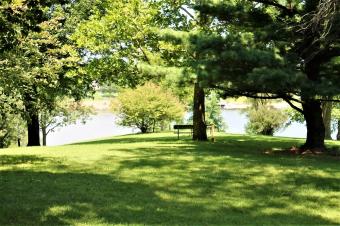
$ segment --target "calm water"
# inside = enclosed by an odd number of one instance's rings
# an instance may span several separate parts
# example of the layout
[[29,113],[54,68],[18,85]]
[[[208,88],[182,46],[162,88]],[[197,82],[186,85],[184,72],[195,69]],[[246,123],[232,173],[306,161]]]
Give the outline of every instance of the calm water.
[[47,145],[49,146],[65,144],[77,142],[87,140],[91,140],[99,138],[112,136],[117,135],[131,134],[132,133],[138,132],[138,130],[131,128],[119,126],[115,123],[116,119],[114,115],[110,113],[99,113],[101,114],[93,115],[84,125],[80,122],[75,124],[60,128],[55,131],[47,136]]
[[[127,127],[122,127],[115,124],[115,116],[110,113],[101,113],[91,117],[86,124],[79,123],[58,129],[54,132],[48,135],[47,140],[47,145],[49,146],[65,144],[77,142],[87,140],[91,140],[104,137],[108,137],[116,135],[121,135],[135,133],[140,130]],[[247,117],[238,110],[223,110],[223,117],[228,126],[228,133],[244,134],[245,130],[244,128],[247,121]],[[306,137],[306,129],[304,124],[294,123],[282,131],[277,132],[275,136],[297,137],[302,138]]]
[[[224,119],[228,126],[228,128],[227,132],[232,133],[241,134],[245,134],[245,126],[248,120],[245,114],[244,114],[239,110],[224,110],[222,114]],[[290,126],[274,134],[276,136],[292,137],[301,138],[305,138],[306,136],[306,128],[304,124],[298,123],[292,123]]]

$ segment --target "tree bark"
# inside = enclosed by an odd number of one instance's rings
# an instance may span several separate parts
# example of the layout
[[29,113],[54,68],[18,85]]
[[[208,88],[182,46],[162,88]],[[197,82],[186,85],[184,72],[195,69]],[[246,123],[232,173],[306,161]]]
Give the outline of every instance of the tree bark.
[[204,88],[200,87],[198,82],[196,82],[194,88],[194,97],[193,118],[193,135],[192,139],[194,140],[203,141],[207,141],[206,123],[205,120],[205,97]]
[[42,138],[43,146],[46,146],[47,142],[47,132],[46,127],[43,127],[41,128],[42,132]]
[[28,142],[27,146],[40,146],[40,135],[39,122],[39,118],[37,113],[34,113],[30,112],[29,115],[29,119],[27,120],[28,134]]
[[320,101],[319,101],[312,99],[306,99],[302,104],[303,109],[303,113],[305,118],[307,129],[307,138],[305,144],[300,148],[303,150],[315,150],[322,151],[326,150],[324,142],[325,136],[325,127],[323,122],[321,105]]
[[142,133],[147,133],[148,127],[144,126],[141,126],[140,129]]
[[323,102],[321,106],[322,106],[322,112],[323,120],[325,128],[325,139],[329,139],[330,140],[332,139],[331,134],[331,120],[332,106],[332,102]]

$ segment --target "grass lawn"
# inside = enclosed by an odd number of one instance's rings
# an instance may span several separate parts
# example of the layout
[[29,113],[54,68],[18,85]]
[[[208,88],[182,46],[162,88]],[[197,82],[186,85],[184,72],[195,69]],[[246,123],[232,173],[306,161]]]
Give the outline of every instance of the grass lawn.
[[[178,141],[175,134],[149,134],[116,137],[111,139],[57,147],[8,149],[0,150],[0,225],[241,225],[340,225],[340,158],[328,156],[299,156],[280,153],[266,155],[264,151],[272,147],[274,150],[300,144],[303,140],[287,138],[274,138],[259,136],[244,136],[220,134],[215,143],[207,142],[200,143],[190,141],[189,137]],[[333,145],[340,144],[333,141]]]

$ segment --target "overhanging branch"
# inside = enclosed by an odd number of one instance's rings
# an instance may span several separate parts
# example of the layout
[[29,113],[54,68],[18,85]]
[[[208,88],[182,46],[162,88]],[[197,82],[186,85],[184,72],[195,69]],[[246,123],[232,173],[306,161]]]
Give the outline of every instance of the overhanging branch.
[[283,100],[287,102],[290,106],[291,107],[297,111],[303,114],[303,110],[292,103],[290,99],[287,97],[282,97]]
[[267,0],[250,0],[248,1],[254,2],[261,3],[263,4],[272,6],[284,11],[288,14],[290,15],[298,13],[293,7],[289,7],[289,8],[283,5],[282,5],[275,1]]

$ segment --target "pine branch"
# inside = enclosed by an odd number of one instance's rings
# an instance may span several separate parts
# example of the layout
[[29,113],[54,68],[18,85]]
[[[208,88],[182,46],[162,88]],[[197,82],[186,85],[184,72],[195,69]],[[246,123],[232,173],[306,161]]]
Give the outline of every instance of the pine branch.
[[303,114],[303,110],[292,103],[290,99],[287,97],[283,97],[282,99],[287,102],[290,106],[291,107],[299,112]]
[[293,8],[289,8],[283,5],[282,5],[275,1],[267,0],[249,0],[247,1],[255,2],[267,5],[273,6],[277,8],[286,12],[287,14],[292,15],[298,13],[298,11],[292,7]]

